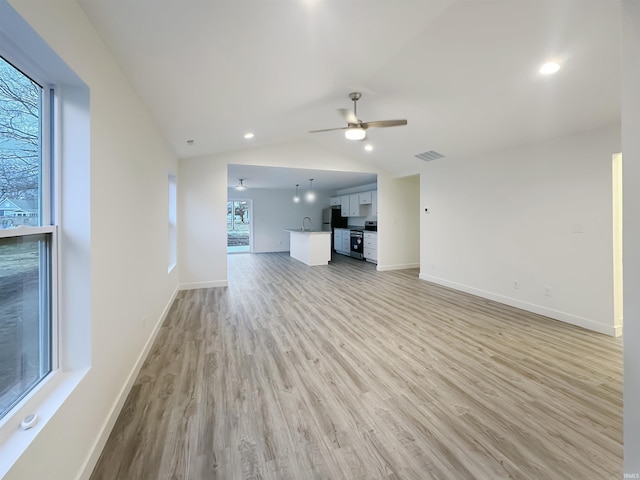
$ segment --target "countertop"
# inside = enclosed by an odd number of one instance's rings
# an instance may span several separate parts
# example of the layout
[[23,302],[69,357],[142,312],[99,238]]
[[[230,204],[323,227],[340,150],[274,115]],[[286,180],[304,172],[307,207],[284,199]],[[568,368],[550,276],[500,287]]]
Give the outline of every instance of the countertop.
[[346,231],[356,230],[363,231],[363,233],[377,234],[379,232],[375,231],[364,230],[364,227],[360,226],[349,226],[347,227],[338,227],[334,229],[337,230],[348,230]]
[[331,235],[331,231],[324,231],[310,230],[292,229],[287,229],[283,230],[292,233],[298,233],[302,234],[313,235],[322,234]]

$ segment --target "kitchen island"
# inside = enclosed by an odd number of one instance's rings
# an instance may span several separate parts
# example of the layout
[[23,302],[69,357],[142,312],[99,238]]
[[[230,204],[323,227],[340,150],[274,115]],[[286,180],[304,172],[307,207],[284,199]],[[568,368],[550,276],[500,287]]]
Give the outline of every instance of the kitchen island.
[[327,265],[331,258],[331,231],[317,231],[288,229],[284,231],[290,232],[290,256],[310,266]]

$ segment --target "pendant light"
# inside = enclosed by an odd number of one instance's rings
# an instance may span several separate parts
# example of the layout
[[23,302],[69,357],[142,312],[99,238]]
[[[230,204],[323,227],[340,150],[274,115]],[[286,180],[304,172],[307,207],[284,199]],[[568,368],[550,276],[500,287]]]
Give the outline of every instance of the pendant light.
[[309,179],[310,183],[310,187],[305,196],[305,200],[310,203],[313,203],[315,200],[316,196],[314,192],[313,193],[312,185],[313,179]]
[[294,203],[298,203],[300,202],[299,189],[299,184],[296,184],[296,192],[294,197],[293,198]]
[[247,188],[243,183],[244,178],[240,178],[239,181],[239,183],[233,188],[238,191],[243,191],[247,189]]

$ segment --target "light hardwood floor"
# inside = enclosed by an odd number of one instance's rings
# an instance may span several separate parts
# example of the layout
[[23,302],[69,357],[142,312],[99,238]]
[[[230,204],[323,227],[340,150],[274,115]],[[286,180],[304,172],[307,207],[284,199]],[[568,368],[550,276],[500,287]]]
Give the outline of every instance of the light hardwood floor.
[[622,477],[622,341],[418,280],[418,270],[377,272],[373,265],[342,257],[328,267],[307,267],[284,254],[230,255],[228,288],[181,291],[131,392],[91,478],[95,480],[212,479],[551,479],[617,479]]

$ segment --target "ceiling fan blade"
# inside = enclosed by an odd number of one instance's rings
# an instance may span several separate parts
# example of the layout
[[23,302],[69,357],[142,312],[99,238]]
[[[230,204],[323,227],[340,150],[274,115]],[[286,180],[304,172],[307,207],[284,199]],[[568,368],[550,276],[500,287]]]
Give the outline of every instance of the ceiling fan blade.
[[378,128],[398,126],[403,126],[408,124],[406,118],[401,120],[395,120],[375,121],[363,123],[362,126],[364,128]]
[[340,127],[338,128],[334,128],[317,130],[309,131],[309,133],[315,133],[331,131],[338,130],[344,130],[348,128],[349,127]]
[[347,122],[349,124],[358,124],[360,123],[354,112],[352,110],[348,109],[340,108],[342,109],[338,109],[338,110],[343,117]]

